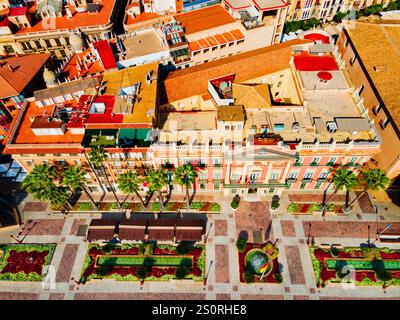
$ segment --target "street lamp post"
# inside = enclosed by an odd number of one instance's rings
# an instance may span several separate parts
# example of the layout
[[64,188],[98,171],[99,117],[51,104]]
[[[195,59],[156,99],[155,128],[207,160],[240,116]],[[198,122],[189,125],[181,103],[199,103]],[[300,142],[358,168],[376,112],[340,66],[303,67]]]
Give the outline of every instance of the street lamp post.
[[368,225],[368,238],[367,243],[369,248],[371,246],[370,237],[370,228],[371,228],[369,224]]

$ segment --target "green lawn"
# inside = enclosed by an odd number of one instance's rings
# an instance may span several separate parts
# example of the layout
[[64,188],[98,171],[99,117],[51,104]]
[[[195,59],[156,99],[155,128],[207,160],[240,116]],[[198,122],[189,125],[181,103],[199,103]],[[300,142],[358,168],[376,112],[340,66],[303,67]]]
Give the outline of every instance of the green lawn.
[[150,266],[161,266],[166,267],[171,266],[192,266],[192,258],[184,257],[169,257],[135,256],[99,256],[97,262],[97,266],[141,266],[145,265]]
[[393,270],[400,270],[400,261],[378,261],[356,260],[341,260],[327,259],[326,261],[328,269],[333,269],[340,270],[346,265],[353,266],[355,270],[376,270],[380,269]]

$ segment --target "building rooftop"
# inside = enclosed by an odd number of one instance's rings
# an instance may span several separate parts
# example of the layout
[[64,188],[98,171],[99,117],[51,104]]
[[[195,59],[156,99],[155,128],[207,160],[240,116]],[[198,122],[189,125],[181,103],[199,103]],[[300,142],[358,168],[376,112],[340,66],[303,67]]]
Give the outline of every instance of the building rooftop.
[[44,53],[46,54],[35,54],[9,57],[0,59],[0,98],[18,95],[23,90],[39,71],[50,57],[50,54]]
[[333,56],[329,54],[321,55],[313,55],[306,52],[302,52],[295,55],[294,58],[294,63],[297,70],[304,71],[315,71],[328,70],[326,71],[333,70],[339,70],[335,60]]
[[271,10],[280,8],[284,7],[288,5],[285,1],[281,0],[252,0],[253,2],[259,10]]
[[[162,94],[160,99],[162,104],[179,100],[196,95],[208,93],[208,80],[224,76],[233,72],[236,74],[235,82],[241,82],[252,79],[285,69],[289,67],[289,62],[292,56],[291,46],[307,43],[309,43],[309,40],[296,39],[291,41],[243,53],[229,57],[205,63],[200,65],[171,72],[166,79],[161,85]],[[189,85],[182,85],[184,83]]]
[[141,65],[117,71],[105,72],[102,81],[104,88],[102,92],[103,95],[120,96],[121,98],[133,96],[131,100],[127,103],[133,103],[132,111],[124,115],[123,123],[137,123],[147,126],[151,126],[156,107],[157,93],[158,62]]
[[[18,127],[12,143],[17,144],[56,144],[63,143],[61,144],[74,143],[80,143],[83,138],[83,134],[72,134],[70,130],[68,130],[62,135],[47,135],[41,136],[35,135],[32,129],[32,125],[39,116],[39,120],[44,117],[49,118],[47,117],[53,113],[54,105],[47,106],[40,108],[33,102],[28,102],[26,107],[25,112]],[[73,102],[69,106],[73,107]]]
[[345,30],[350,35],[351,41],[355,47],[358,54],[380,96],[391,115],[398,128],[400,128],[400,101],[398,96],[400,91],[400,25],[391,25],[368,23],[354,22],[351,25],[347,25]]
[[43,101],[43,100],[60,96],[77,92],[82,91],[93,91],[94,87],[96,87],[100,82],[100,77],[94,77],[96,78],[91,78],[73,81],[64,83],[50,88],[39,90],[34,92],[34,96],[36,101]]
[[112,49],[108,41],[106,40],[100,40],[93,43],[94,48],[96,49],[99,55],[103,65],[106,70],[111,69],[115,69],[118,67],[117,66]]
[[84,51],[79,53],[75,53],[70,60],[65,66],[62,71],[62,80],[64,80],[63,78],[67,78],[72,81],[80,78],[84,78],[92,76],[98,74],[100,74],[105,71],[105,69],[102,64],[100,60],[92,52],[91,48],[89,48]]
[[167,131],[173,131],[175,130],[182,131],[213,130],[216,129],[216,120],[217,116],[216,112],[210,111],[202,111],[200,112],[183,112],[161,113],[160,116],[160,129]]
[[[52,28],[60,30],[74,29],[78,28],[105,25],[109,23],[117,0],[99,0],[99,6],[100,10],[96,13],[88,12],[78,12],[71,7],[73,6],[69,6],[73,17],[69,18],[67,15],[54,17],[51,21],[53,23]],[[42,23],[42,21],[39,21],[31,27],[21,29],[16,32],[18,34],[23,34],[35,32],[48,31],[49,28],[48,23]],[[29,8],[29,12],[35,16],[38,8],[36,3],[31,7]]]
[[127,60],[163,51],[168,50],[168,47],[162,43],[162,39],[160,37],[154,29],[155,28],[151,28],[144,30],[136,31],[134,35],[126,37],[122,42],[126,50],[125,53],[126,53],[125,60]]
[[235,20],[221,5],[217,4],[217,5],[210,6],[205,8],[183,13],[175,15],[174,19],[181,23],[181,24],[185,29],[185,34],[190,34],[195,33],[200,31],[217,27],[227,24],[235,22]]

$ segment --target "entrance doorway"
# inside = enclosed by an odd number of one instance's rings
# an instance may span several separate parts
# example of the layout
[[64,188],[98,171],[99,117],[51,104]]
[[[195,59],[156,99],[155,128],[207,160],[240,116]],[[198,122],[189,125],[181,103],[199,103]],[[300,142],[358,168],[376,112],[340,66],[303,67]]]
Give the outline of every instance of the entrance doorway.
[[249,188],[248,193],[249,194],[256,194],[258,189],[256,188]]

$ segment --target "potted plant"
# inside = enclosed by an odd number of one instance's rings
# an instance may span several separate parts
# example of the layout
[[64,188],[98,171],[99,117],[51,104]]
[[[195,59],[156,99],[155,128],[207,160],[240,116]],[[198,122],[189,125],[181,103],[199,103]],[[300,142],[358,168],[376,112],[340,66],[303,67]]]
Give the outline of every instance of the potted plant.
[[238,195],[236,195],[233,199],[231,203],[231,206],[234,211],[236,211],[237,207],[238,208],[240,201],[240,196]]
[[280,202],[280,199],[278,195],[274,195],[272,199],[271,205],[270,207],[272,212],[276,212],[275,211],[280,205],[279,200]]

